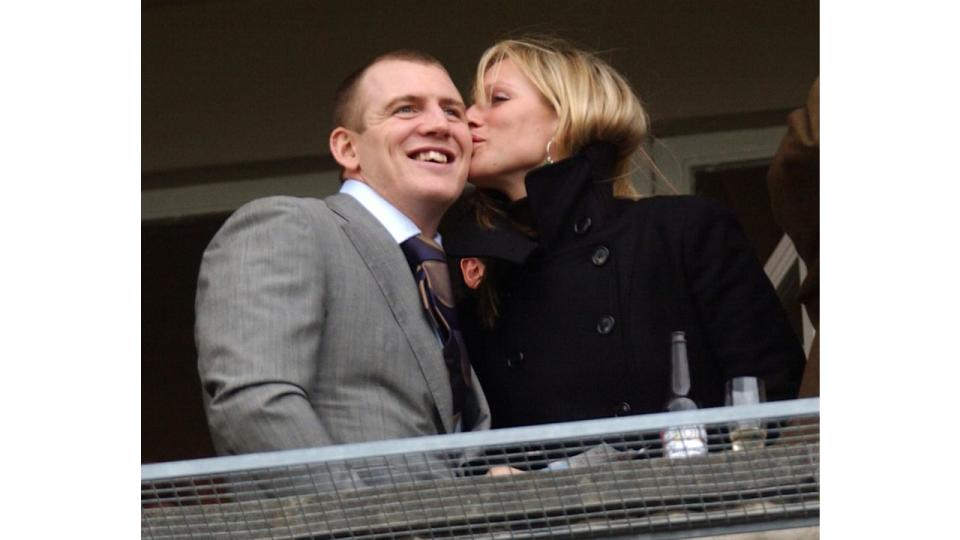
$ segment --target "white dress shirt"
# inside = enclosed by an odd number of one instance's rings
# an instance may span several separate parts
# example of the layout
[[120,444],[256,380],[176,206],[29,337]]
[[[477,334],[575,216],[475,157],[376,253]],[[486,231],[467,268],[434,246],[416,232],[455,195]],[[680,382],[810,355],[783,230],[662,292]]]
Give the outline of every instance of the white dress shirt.
[[[406,240],[421,233],[419,227],[410,219],[368,185],[358,180],[348,178],[341,186],[340,193],[344,193],[353,197],[383,225],[399,245]],[[442,246],[439,233],[433,239]]]

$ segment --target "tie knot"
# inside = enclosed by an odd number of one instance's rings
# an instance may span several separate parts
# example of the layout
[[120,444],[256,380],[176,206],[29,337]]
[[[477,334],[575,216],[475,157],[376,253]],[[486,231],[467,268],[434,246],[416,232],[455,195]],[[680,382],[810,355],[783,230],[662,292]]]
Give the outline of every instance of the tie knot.
[[417,235],[410,238],[401,243],[401,248],[411,266],[430,260],[439,261],[446,261],[443,250],[436,242],[421,235]]

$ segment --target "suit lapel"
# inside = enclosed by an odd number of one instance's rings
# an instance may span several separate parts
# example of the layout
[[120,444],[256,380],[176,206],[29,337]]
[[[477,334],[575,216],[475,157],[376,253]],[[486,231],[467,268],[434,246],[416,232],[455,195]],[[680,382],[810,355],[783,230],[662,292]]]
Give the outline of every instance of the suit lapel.
[[386,229],[371,214],[349,195],[338,194],[326,198],[327,206],[346,220],[342,227],[376,281],[399,326],[407,339],[435,401],[446,432],[451,432],[452,398],[445,366],[436,336],[432,332],[417,294],[412,274],[401,251]]

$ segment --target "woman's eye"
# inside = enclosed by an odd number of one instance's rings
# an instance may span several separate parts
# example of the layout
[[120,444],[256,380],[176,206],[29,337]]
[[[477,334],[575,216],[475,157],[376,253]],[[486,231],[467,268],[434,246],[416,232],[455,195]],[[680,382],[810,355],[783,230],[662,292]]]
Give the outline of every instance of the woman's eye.
[[496,103],[505,101],[509,100],[509,97],[504,94],[495,94],[491,96],[491,103]]

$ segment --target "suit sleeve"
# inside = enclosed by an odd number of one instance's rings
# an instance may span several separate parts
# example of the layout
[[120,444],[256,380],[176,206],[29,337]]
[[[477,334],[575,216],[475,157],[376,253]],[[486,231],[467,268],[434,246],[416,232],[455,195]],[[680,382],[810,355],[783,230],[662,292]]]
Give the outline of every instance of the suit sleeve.
[[704,201],[687,214],[684,227],[684,256],[687,275],[696,304],[706,330],[708,345],[720,362],[724,380],[737,376],[758,376],[765,381],[768,401],[796,398],[804,362],[803,350],[791,327],[777,295],[735,217],[720,204]]
[[295,199],[273,198],[252,202],[231,216],[208,246],[201,264],[196,302],[196,338],[199,368],[209,426],[216,446],[221,455],[325,445],[332,442],[310,400],[309,391],[317,374],[324,308],[324,278],[318,226]]

